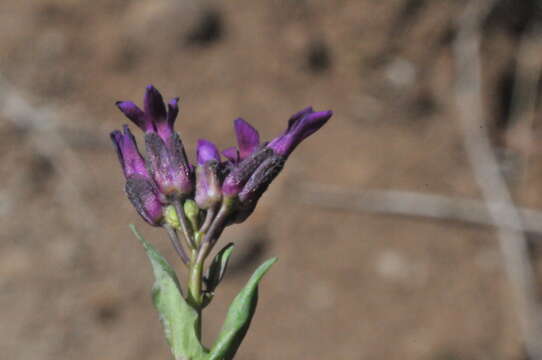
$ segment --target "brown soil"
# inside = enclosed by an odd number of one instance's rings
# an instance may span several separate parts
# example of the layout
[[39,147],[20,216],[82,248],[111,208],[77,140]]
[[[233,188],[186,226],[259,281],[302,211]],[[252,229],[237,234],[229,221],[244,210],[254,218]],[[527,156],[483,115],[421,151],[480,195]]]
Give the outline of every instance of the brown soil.
[[[112,104],[121,98],[141,102],[144,86],[152,82],[167,97],[180,96],[182,110],[177,126],[191,155],[198,137],[209,138],[224,148],[233,144],[232,120],[240,115],[254,124],[267,139],[281,132],[291,114],[312,103],[317,109],[334,109],[335,115],[326,127],[298,148],[249,221],[225,231],[223,242],[236,241],[233,266],[205,317],[205,342],[210,343],[219,329],[230,301],[259,263],[273,255],[281,258],[262,283],[257,314],[237,357],[242,360],[311,359],[521,359],[524,355],[512,296],[493,229],[454,222],[333,210],[302,204],[294,192],[306,182],[332,185],[361,192],[367,189],[392,189],[476,198],[481,196],[467,161],[453,103],[452,25],[466,1],[389,0],[293,1],[98,0],[83,2],[68,0],[0,1],[0,96],[5,100],[21,95],[29,104],[5,103],[0,111],[0,339],[1,359],[153,360],[171,357],[149,295],[153,278],[146,257],[126,226],[132,221],[182,270],[163,233],[143,224],[123,194],[123,178],[107,134],[127,121]],[[507,1],[492,17],[484,32],[485,86],[496,145],[505,146],[506,125],[501,122],[503,81],[508,75],[526,13]],[[514,194],[523,206],[542,207],[542,159],[537,148],[525,150],[509,148],[521,157],[514,178]]]

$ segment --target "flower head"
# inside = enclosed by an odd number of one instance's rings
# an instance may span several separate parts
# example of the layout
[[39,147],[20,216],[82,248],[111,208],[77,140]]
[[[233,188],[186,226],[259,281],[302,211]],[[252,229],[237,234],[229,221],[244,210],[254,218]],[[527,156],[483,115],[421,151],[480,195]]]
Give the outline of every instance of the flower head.
[[126,184],[125,189],[129,199],[143,219],[152,225],[156,226],[160,225],[162,217],[162,205],[160,201],[160,195],[145,166],[145,161],[138,149],[135,138],[126,125],[125,125],[122,132],[116,130],[111,133],[111,138],[117,150],[117,152],[126,180]]
[[171,99],[166,108],[161,93],[153,86],[148,84],[144,96],[144,111],[132,102],[126,101],[120,101],[116,103],[117,107],[134,123],[145,132],[145,142],[148,159],[148,167],[151,175],[162,194],[167,197],[174,197],[185,196],[194,190],[192,169],[188,162],[180,136],[175,132],[173,127],[178,113],[178,98]]
[[314,112],[311,106],[293,115],[289,120],[287,129],[279,136],[268,143],[261,144],[257,130],[241,118],[234,121],[234,126],[238,144],[238,148],[229,148],[222,152],[230,161],[230,170],[223,182],[222,191],[225,197],[237,197],[237,203],[238,209],[235,220],[239,222],[244,220],[254,209],[258,200],[282,169],[287,158],[299,143],[322,127],[332,115],[331,111]]
[[[121,112],[144,132],[146,161],[139,151],[134,137],[126,125],[119,131],[112,131],[111,137],[115,145],[126,180],[126,191],[130,200],[140,215],[153,226],[164,223],[164,213],[173,209],[179,214],[177,227],[182,225],[185,236],[189,237],[201,231],[211,237],[217,237],[227,224],[244,221],[253,211],[262,195],[281,170],[293,150],[305,139],[322,127],[332,115],[331,111],[315,112],[310,106],[291,116],[285,131],[269,142],[261,142],[259,132],[251,125],[240,117],[233,122],[238,147],[228,148],[222,152],[226,159],[222,161],[219,150],[212,142],[202,139],[198,140],[195,166],[189,163],[180,136],[173,128],[179,110],[177,97],[165,104],[161,93],[150,84],[145,91],[142,110],[131,101],[121,101],[116,103]],[[191,203],[193,221],[189,225],[181,204]],[[199,217],[205,213],[205,221],[200,225]],[[191,238],[190,244],[197,243]],[[188,225],[194,229],[184,229]]]

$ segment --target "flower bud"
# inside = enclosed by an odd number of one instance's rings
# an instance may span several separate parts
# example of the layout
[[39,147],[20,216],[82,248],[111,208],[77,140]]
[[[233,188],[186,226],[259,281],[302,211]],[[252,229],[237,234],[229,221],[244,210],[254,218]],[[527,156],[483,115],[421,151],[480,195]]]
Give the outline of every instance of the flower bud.
[[182,197],[192,193],[194,189],[192,168],[188,162],[180,136],[173,129],[174,123],[178,114],[178,98],[172,99],[166,106],[160,93],[154,86],[148,85],[145,92],[143,111],[131,101],[120,101],[116,103],[121,112],[145,132],[145,139],[148,161],[148,167],[154,181],[165,198]]
[[210,161],[202,165],[198,165],[196,169],[196,190],[195,199],[199,208],[204,209],[208,209],[214,205],[220,203],[222,196],[220,184],[217,172],[218,163],[214,161]]
[[220,202],[222,197],[218,172],[218,168],[220,160],[220,156],[216,147],[213,143],[201,138],[198,142],[197,152],[198,164],[196,168],[196,189],[195,200],[200,209],[207,209]]
[[169,224],[172,228],[176,229],[179,229],[181,225],[175,208],[173,205],[168,205],[168,206],[164,208],[164,219],[168,225]]
[[199,220],[200,210],[197,205],[195,201],[190,199],[186,199],[184,203],[183,208],[186,216],[190,222],[195,232],[199,227]]

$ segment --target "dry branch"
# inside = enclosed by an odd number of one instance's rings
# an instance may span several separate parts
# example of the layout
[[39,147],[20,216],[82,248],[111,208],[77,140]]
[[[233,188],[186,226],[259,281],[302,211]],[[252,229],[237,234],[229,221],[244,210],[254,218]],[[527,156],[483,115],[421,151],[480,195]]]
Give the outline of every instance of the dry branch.
[[496,228],[504,264],[511,286],[514,292],[523,340],[530,359],[542,359],[542,328],[539,320],[541,314],[537,297],[534,273],[528,254],[527,242],[524,236],[522,221],[513,201],[492,148],[484,121],[484,115],[482,94],[480,40],[481,36],[481,26],[496,1],[471,1],[457,20],[458,35],[454,45],[454,54],[456,77],[455,99],[467,155],[476,179],[487,205],[491,217]]

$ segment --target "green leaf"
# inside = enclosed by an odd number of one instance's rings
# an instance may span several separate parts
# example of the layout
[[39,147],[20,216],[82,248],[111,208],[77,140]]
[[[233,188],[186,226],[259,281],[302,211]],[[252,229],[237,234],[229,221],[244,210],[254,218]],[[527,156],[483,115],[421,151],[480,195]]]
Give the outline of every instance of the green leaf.
[[150,260],[155,278],[155,282],[153,286],[152,296],[154,304],[159,313],[166,337],[172,352],[176,360],[192,360],[205,359],[206,355],[205,350],[198,339],[196,331],[199,321],[197,312],[187,303],[183,297],[181,287],[174,271],[168,263],[151,244],[144,239],[137,231],[134,225],[129,226],[143,246]]
[[207,288],[206,290],[212,293],[216,288],[223,278],[227,268],[234,247],[234,243],[229,243],[222,249],[217,253],[209,267],[208,275],[205,279],[205,281]]
[[269,269],[277,260],[277,258],[272,258],[263,263],[254,273],[246,285],[233,301],[230,307],[221,331],[209,354],[209,360],[232,360],[240,345],[249,327],[256,308],[258,295],[258,285],[262,278]]

